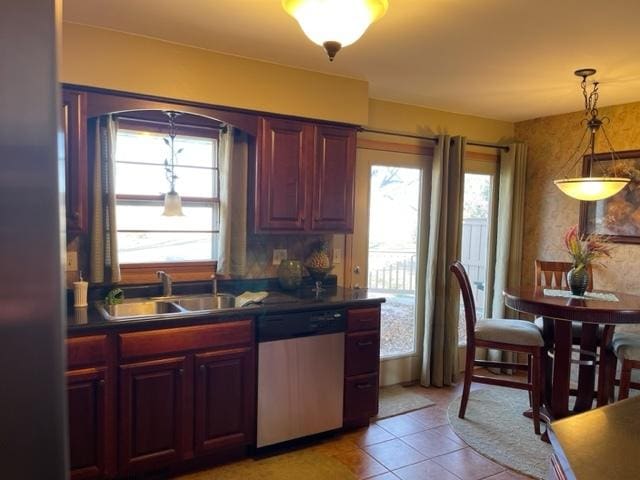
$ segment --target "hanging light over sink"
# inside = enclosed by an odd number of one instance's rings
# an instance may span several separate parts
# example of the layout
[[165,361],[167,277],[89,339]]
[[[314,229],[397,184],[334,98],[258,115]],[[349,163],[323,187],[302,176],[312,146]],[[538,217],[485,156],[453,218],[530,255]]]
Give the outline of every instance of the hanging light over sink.
[[180,196],[175,190],[175,184],[178,177],[175,173],[177,155],[181,153],[182,149],[175,150],[175,142],[176,132],[175,119],[180,113],[172,111],[164,112],[169,118],[169,134],[168,138],[164,138],[164,141],[170,149],[170,157],[165,159],[164,165],[166,177],[169,183],[170,191],[165,194],[164,199],[164,205],[163,216],[184,216],[182,209],[182,205]]

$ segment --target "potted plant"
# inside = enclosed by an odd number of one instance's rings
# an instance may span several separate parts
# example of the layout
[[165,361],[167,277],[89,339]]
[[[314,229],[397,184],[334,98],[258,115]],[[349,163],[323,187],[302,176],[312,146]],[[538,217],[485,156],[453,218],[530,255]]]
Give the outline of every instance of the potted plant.
[[578,232],[578,225],[574,225],[567,230],[564,237],[564,241],[566,250],[572,259],[573,267],[567,274],[567,281],[572,293],[578,296],[583,296],[586,290],[589,279],[587,268],[588,265],[601,258],[611,256],[611,246],[607,238],[601,235],[595,234],[590,234],[585,237],[581,237]]

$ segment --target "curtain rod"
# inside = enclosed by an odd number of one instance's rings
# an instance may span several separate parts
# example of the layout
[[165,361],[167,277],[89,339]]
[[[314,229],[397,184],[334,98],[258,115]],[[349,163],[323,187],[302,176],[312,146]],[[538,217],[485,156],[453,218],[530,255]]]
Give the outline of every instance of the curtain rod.
[[[438,137],[436,136],[417,135],[387,130],[370,129],[370,128],[361,127],[358,131],[364,132],[375,133],[387,135],[418,139],[423,140],[432,141],[436,143],[438,142]],[[509,150],[509,146],[479,141],[469,140],[465,143],[468,145],[478,146],[497,149],[507,151]]]

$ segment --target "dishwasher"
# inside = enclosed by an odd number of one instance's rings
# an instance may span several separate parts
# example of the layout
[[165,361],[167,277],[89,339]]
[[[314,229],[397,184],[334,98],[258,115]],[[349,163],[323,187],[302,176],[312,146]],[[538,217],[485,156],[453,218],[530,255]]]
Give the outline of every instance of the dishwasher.
[[330,309],[321,311],[267,315],[258,318],[257,327],[258,351],[257,448],[340,428],[343,422],[344,356],[346,321],[345,309]]

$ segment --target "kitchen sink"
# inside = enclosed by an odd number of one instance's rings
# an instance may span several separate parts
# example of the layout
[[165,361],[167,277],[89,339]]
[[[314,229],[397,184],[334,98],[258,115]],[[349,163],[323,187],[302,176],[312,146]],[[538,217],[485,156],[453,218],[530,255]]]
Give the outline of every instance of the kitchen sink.
[[129,299],[120,304],[106,305],[102,302],[97,304],[98,309],[105,319],[112,321],[149,317],[174,317],[180,314],[202,311],[208,311],[235,307],[235,296],[227,294],[219,294],[215,296],[209,295],[190,295],[143,299]]
[[113,305],[98,304],[98,308],[105,318],[109,320],[117,320],[123,318],[141,317],[148,316],[153,316],[184,312],[186,310],[173,302],[156,300],[137,300],[127,301],[127,300],[122,303]]
[[174,302],[181,307],[187,310],[192,311],[213,310],[227,308],[233,308],[235,305],[235,299],[232,295],[224,294],[219,294],[216,296],[208,295],[192,296],[174,299]]

